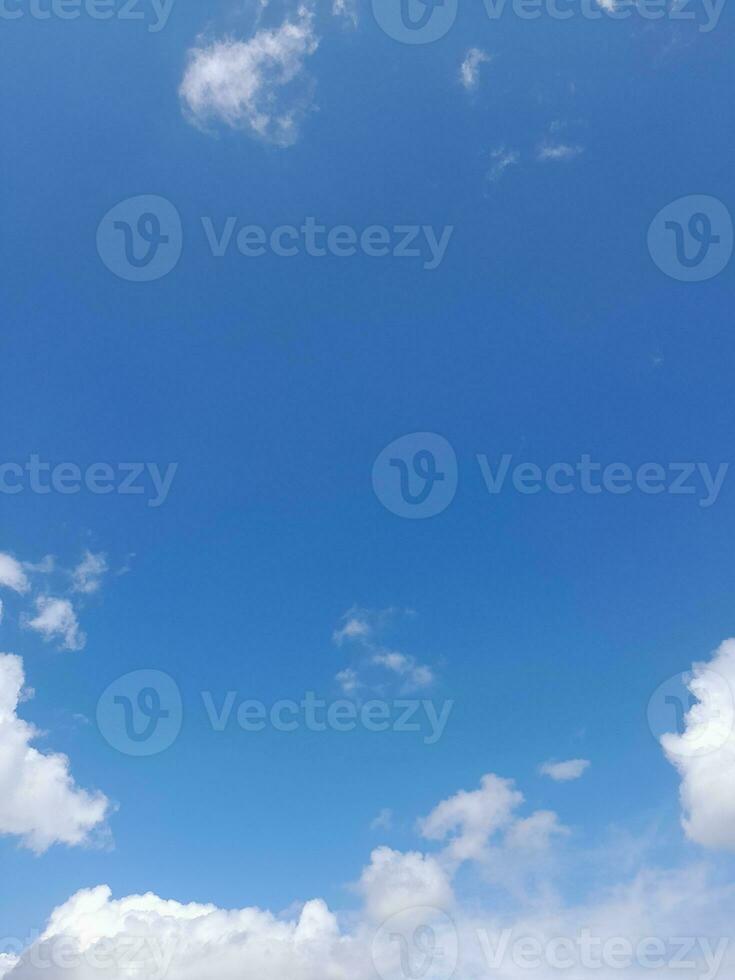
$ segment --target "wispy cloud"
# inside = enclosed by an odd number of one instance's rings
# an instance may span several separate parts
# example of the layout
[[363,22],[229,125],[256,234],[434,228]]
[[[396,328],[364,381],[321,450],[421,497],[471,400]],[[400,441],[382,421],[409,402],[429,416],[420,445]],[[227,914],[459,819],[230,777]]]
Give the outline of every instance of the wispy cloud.
[[508,168],[517,164],[520,159],[520,153],[515,150],[509,150],[504,145],[492,150],[490,155],[491,161],[491,165],[487,175],[487,180],[491,183],[497,182],[503,175]]
[[471,91],[476,89],[479,83],[480,65],[491,61],[490,55],[482,49],[472,47],[467,52],[461,64],[459,74],[460,82],[466,90]]
[[545,143],[540,145],[537,151],[537,160],[542,161],[565,161],[573,159],[583,153],[584,149],[582,146],[563,143]]
[[389,808],[383,808],[371,822],[370,827],[371,830],[391,830],[393,825],[393,811]]
[[418,661],[414,656],[386,647],[381,641],[381,635],[392,621],[401,615],[406,615],[409,611],[402,612],[394,607],[381,610],[371,610],[354,606],[342,616],[339,624],[332,634],[332,641],[336,646],[350,650],[357,655],[357,662],[338,672],[336,679],[345,693],[353,693],[361,687],[370,686],[365,676],[369,668],[380,668],[401,679],[405,690],[416,690],[430,686],[436,679],[432,668]]
[[68,599],[57,598],[46,596],[40,596],[35,599],[36,615],[32,618],[24,616],[21,623],[24,627],[40,634],[46,643],[59,639],[63,648],[70,651],[78,651],[84,648],[86,641],[86,635],[80,628],[74,608]]
[[87,550],[79,564],[71,572],[73,591],[84,594],[90,594],[99,590],[104,575],[108,570],[106,556],[102,553],[94,553]]

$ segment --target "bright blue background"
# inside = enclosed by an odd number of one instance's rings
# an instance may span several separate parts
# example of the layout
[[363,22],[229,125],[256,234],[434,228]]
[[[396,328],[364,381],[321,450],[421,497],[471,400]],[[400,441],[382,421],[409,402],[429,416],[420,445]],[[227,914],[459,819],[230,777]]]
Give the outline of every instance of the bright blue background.
[[[149,35],[141,24],[18,21],[0,23],[0,85],[3,91],[2,380],[2,459],[180,462],[166,506],[147,510],[143,497],[26,495],[0,499],[4,549],[30,560],[52,551],[69,563],[90,543],[120,564],[133,551],[132,573],[110,581],[81,615],[90,640],[84,653],[58,653],[8,626],[2,646],[22,654],[37,698],[21,712],[50,733],[40,744],[70,753],[75,778],[117,800],[113,851],[63,850],[36,859],[9,839],[0,842],[2,932],[24,935],[76,889],[106,882],[117,896],[150,889],[168,898],[276,908],[319,894],[338,906],[354,900],[345,889],[378,841],[413,847],[412,822],[441,798],[493,771],[517,778],[532,805],[551,807],[593,842],[611,822],[637,828],[653,814],[678,838],[677,780],[646,727],[645,705],[657,685],[733,633],[733,488],[729,480],[716,506],[703,511],[692,497],[487,496],[473,457],[511,452],[544,465],[589,453],[602,462],[728,461],[733,454],[733,264],[713,282],[688,286],[666,278],[647,256],[646,229],[660,207],[686,193],[711,193],[734,209],[732,14],[707,36],[686,25],[505,19],[490,24],[480,4],[464,8],[448,37],[424,48],[401,47],[378,31],[366,7],[354,34],[320,13],[321,46],[307,67],[317,80],[316,104],[297,145],[282,152],[228,131],[213,139],[186,124],[177,97],[187,50],[203,27],[236,25],[226,4],[181,2],[164,32]],[[419,615],[402,628],[401,648],[438,667],[437,697],[458,701],[445,739],[431,748],[412,736],[214,733],[206,729],[199,691],[275,700],[312,689],[334,696],[333,676],[347,661],[329,640],[341,613],[352,604],[413,607]],[[430,273],[411,260],[210,257],[198,222],[203,214],[221,223],[229,215],[270,228],[314,215],[325,224],[454,224],[456,231],[442,266]],[[114,754],[93,727],[72,723],[116,676],[142,667],[162,669],[178,679],[187,711],[184,732],[172,750],[149,761]],[[95,253],[95,230],[102,215],[119,200],[140,193],[164,194],[182,213],[187,241],[179,267],[161,282],[137,286],[111,277]],[[401,521],[382,508],[370,489],[371,462],[390,440],[419,429],[445,434],[460,458],[460,490],[451,509],[431,521]],[[558,118],[586,151],[567,163],[535,163],[533,150]],[[535,775],[540,761],[583,755],[594,765],[581,782],[560,787]],[[470,44],[494,54],[475,96],[457,84],[457,68]],[[504,143],[524,156],[495,186],[486,185],[491,149]],[[392,833],[370,831],[369,822],[384,805],[395,809],[400,826]]]

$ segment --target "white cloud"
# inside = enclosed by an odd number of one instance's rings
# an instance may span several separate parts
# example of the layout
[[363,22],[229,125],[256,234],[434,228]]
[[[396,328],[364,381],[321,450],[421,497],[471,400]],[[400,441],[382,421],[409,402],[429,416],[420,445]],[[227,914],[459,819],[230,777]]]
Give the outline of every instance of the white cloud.
[[[38,967],[27,953],[7,976],[15,980],[92,980],[101,970],[91,965],[118,959],[128,967],[105,972],[107,976],[137,976],[152,980],[196,980],[207,976],[226,980],[376,980],[372,959],[379,927],[391,914],[424,905],[451,913],[436,941],[437,957],[426,960],[422,937],[413,927],[406,933],[394,919],[382,933],[394,955],[390,958],[381,955],[380,978],[398,980],[407,977],[406,967],[429,966],[421,975],[434,980],[450,975],[443,957],[456,947],[460,955],[456,977],[502,976],[504,980],[555,976],[594,977],[600,980],[649,980],[652,975],[675,977],[682,969],[652,970],[650,938],[648,946],[649,965],[622,966],[621,938],[631,944],[656,936],[653,955],[670,941],[669,960],[685,948],[673,937],[709,937],[706,957],[693,941],[687,945],[688,974],[701,980],[731,975],[733,946],[716,938],[730,936],[734,904],[732,889],[718,887],[704,870],[647,871],[578,905],[566,906],[554,900],[511,912],[490,902],[457,903],[449,883],[424,855],[378,850],[364,873],[365,907],[342,924],[321,899],[313,899],[285,918],[254,907],[228,910],[209,905],[164,900],[151,893],[114,899],[107,885],[80,891],[53,912],[46,930],[35,945]],[[547,966],[535,971],[512,957],[514,944],[528,955],[530,936],[559,961],[572,957],[573,969]],[[585,968],[577,941],[584,932],[590,937],[588,957],[599,956],[604,945],[610,944],[612,966]],[[53,966],[54,948],[67,964],[75,959],[83,965]],[[401,946],[411,957],[401,963]],[[399,941],[402,934],[409,948]]]
[[[734,961],[730,929],[735,908],[735,889],[719,884],[704,867],[642,871],[571,906],[552,894],[517,905],[471,894],[468,902],[462,902],[449,875],[430,855],[379,848],[374,852],[357,885],[363,907],[339,918],[318,898],[281,917],[254,907],[226,910],[210,905],[165,900],[151,893],[114,899],[108,886],[81,890],[54,911],[41,938],[15,963],[0,964],[8,980],[92,980],[107,962],[106,976],[137,976],[152,980],[191,980],[214,976],[222,980],[375,980],[376,974],[385,980],[401,980],[416,968],[429,980],[447,978],[457,951],[456,977],[502,976],[506,980],[526,980],[531,973],[547,979],[557,974],[612,980],[649,980],[652,975],[679,974],[673,959],[685,949],[692,976],[705,980],[731,975]],[[426,960],[425,936],[419,931],[427,911],[438,924],[432,931],[438,956]],[[529,937],[538,942],[540,969],[529,969]],[[647,962],[636,962],[634,949],[640,942]],[[673,965],[652,970],[651,957]],[[684,945],[677,937],[710,937]],[[606,964],[601,960],[604,947],[610,947]],[[586,954],[580,939],[587,935]]]
[[[445,848],[438,856],[442,864],[450,868],[455,868],[465,861],[477,861],[495,874],[502,869],[507,887],[511,887],[511,879],[522,877],[524,862],[519,861],[520,852],[539,853],[549,850],[553,839],[569,835],[569,830],[561,824],[556,813],[548,810],[539,810],[526,817],[517,817],[516,812],[524,801],[524,795],[516,789],[514,781],[490,773],[482,777],[479,790],[461,791],[438,804],[428,816],[419,821],[418,828],[425,839],[444,842]],[[501,834],[502,841],[493,843],[493,838]]]
[[418,664],[413,657],[394,651],[384,650],[373,655],[372,662],[377,665],[382,666],[405,679],[411,687],[420,688],[430,686],[435,680],[433,671],[426,665]]
[[537,160],[542,161],[564,161],[573,159],[584,152],[584,148],[578,145],[574,145],[562,143],[544,143],[538,148],[537,155]]
[[[17,961],[0,962],[6,980],[91,980],[100,973],[99,961],[121,956],[121,966],[107,970],[106,976],[133,975],[151,980],[192,980],[213,976],[223,980],[375,980],[379,956],[381,980],[402,980],[407,967],[426,967],[424,936],[416,931],[428,906],[439,921],[436,947],[442,954],[421,973],[428,980],[447,978],[458,950],[457,977],[501,976],[506,980],[562,974],[606,980],[649,980],[653,973],[668,977],[680,972],[674,959],[684,948],[678,937],[706,937],[685,946],[692,976],[707,980],[733,975],[735,948],[730,939],[735,908],[735,888],[703,865],[668,870],[639,867],[633,874],[567,904],[548,879],[534,895],[515,894],[502,899],[503,878],[499,875],[490,894],[471,885],[465,901],[459,891],[465,879],[440,856],[381,848],[374,850],[356,885],[363,906],[339,917],[321,899],[314,899],[283,917],[252,907],[227,910],[204,904],[184,904],[149,893],[114,899],[108,886],[82,890],[54,911],[44,932],[33,948],[36,962],[27,952]],[[506,856],[533,861],[533,849],[564,831],[551,811],[539,811],[523,821],[507,818],[520,797],[511,781],[487,776],[475,793],[458,793],[431,811],[440,838],[452,830],[496,826],[506,828]],[[528,966],[529,936],[540,944],[540,967],[533,971]],[[65,955],[64,967],[50,964],[55,942]],[[635,947],[641,942],[646,963],[636,960]],[[593,964],[609,946],[608,961]],[[652,970],[652,956],[665,964]],[[610,864],[620,856],[613,847]],[[488,824],[487,808],[495,814]]]
[[335,630],[332,635],[333,642],[340,647],[345,641],[352,640],[366,639],[372,634],[372,627],[366,618],[366,614],[361,611],[352,611],[345,614],[343,617],[342,625]]
[[8,973],[12,970],[15,965],[19,962],[19,958],[13,954],[0,953],[0,980]]
[[358,887],[365,901],[365,911],[369,919],[378,923],[403,910],[423,906],[445,909],[453,905],[454,898],[450,879],[446,871],[434,857],[416,852],[399,852],[387,847],[380,847],[372,852],[370,864],[363,870]]
[[358,23],[358,13],[356,0],[333,0],[332,9],[333,16],[345,18],[355,28]]
[[[428,665],[422,664],[413,656],[383,647],[378,641],[379,636],[401,611],[393,607],[380,610],[371,610],[354,606],[341,616],[339,626],[332,632],[332,642],[339,647],[348,646],[351,653],[360,656],[359,664],[341,671],[336,678],[346,692],[354,691],[360,686],[370,686],[362,678],[364,669],[372,667],[379,667],[402,679],[406,691],[428,687],[436,681],[434,672]],[[412,611],[406,610],[402,615],[413,615]]]
[[523,802],[523,795],[515,789],[513,781],[489,774],[482,777],[480,789],[473,791],[461,791],[438,804],[428,816],[419,821],[419,830],[426,839],[437,841],[449,840],[446,853],[450,859],[458,862],[484,859],[486,855],[486,846],[491,835],[510,824],[514,810]]
[[539,769],[540,774],[550,777],[553,781],[563,782],[576,780],[582,776],[591,764],[589,760],[583,759],[573,759],[559,762],[549,761],[541,765]]
[[0,552],[0,585],[9,588],[18,593],[22,594],[28,592],[30,585],[28,579],[21,564],[9,554]]
[[554,837],[561,836],[565,837],[570,835],[569,829],[560,823],[558,816],[554,811],[541,810],[534,813],[529,817],[517,820],[510,826],[505,836],[505,842],[507,846],[513,849],[539,852],[548,850]]
[[684,734],[666,734],[660,740],[668,759],[678,770],[681,776],[681,801],[684,813],[683,826],[690,839],[706,847],[735,850],[735,639],[728,639],[722,643],[709,663],[696,663],[687,687],[697,701],[686,714]]
[[0,654],[0,834],[19,836],[25,846],[40,854],[56,843],[78,845],[87,841],[91,832],[102,825],[108,812],[110,802],[100,793],[89,793],[76,787],[70,772],[68,759],[62,754],[44,755],[30,745],[38,735],[34,727],[17,717],[17,710],[26,693],[22,658],[9,654]]
[[64,649],[74,651],[83,649],[86,643],[86,636],[80,628],[73,606],[69,600],[44,596],[40,596],[35,601],[37,615],[33,619],[26,617],[21,621],[24,627],[38,632],[47,643],[55,639],[60,640]]
[[218,121],[236,129],[244,129],[266,141],[282,147],[291,145],[298,139],[300,124],[311,103],[311,82],[304,72],[305,60],[316,51],[319,42],[314,30],[312,10],[302,5],[296,15],[274,29],[260,29],[247,42],[228,38],[191,49],[180,92],[186,113],[195,124],[205,126],[211,121]]
[[468,50],[460,67],[459,77],[461,83],[466,90],[471,91],[477,88],[479,80],[479,66],[484,63],[489,63],[491,59],[488,53],[476,47],[473,47]]
[[84,553],[82,560],[71,572],[72,580],[72,588],[75,593],[90,594],[96,592],[100,587],[102,578],[108,570],[106,556],[102,553],[93,553],[88,550]]

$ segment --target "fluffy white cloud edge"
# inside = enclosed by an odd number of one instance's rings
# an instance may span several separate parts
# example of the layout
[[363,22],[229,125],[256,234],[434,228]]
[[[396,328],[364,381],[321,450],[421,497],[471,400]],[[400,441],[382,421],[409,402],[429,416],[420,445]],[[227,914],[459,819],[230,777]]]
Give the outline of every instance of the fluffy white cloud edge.
[[735,638],[723,642],[708,663],[695,663],[687,685],[694,702],[684,718],[685,729],[682,734],[669,733],[660,739],[667,758],[677,769],[681,777],[680,795],[683,812],[682,822],[686,834],[692,841],[709,848],[735,851]]
[[303,4],[294,16],[286,19],[278,28],[259,29],[248,41],[226,38],[192,48],[188,54],[188,62],[179,91],[186,115],[196,126],[205,127],[212,122],[218,122],[234,129],[242,129],[259,138],[280,147],[292,145],[298,139],[301,122],[311,106],[312,84],[304,70],[306,59],[316,52],[319,42],[315,32],[313,11]]
[[18,836],[23,845],[37,853],[43,853],[54,844],[80,845],[89,842],[93,831],[102,829],[110,809],[109,801],[101,792],[91,793],[77,787],[71,775],[68,758],[61,754],[43,754],[30,744],[40,735],[33,726],[19,718],[17,712],[19,705],[25,698],[25,678],[22,658],[12,654],[0,654],[0,834]]

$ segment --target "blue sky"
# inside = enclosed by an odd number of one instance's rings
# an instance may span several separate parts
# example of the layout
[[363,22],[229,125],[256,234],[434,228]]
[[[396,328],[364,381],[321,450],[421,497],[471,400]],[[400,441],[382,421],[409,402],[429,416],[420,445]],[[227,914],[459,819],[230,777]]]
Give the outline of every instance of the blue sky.
[[[36,18],[30,9],[0,24],[4,184],[1,463],[25,465],[33,454],[48,463],[177,466],[160,507],[144,470],[141,494],[32,492],[3,493],[3,553],[25,570],[26,589],[0,579],[2,650],[19,656],[34,697],[17,706],[17,715],[38,728],[37,750],[66,753],[75,786],[102,793],[111,806],[90,840],[29,850],[27,835],[0,825],[0,933],[26,938],[76,892],[106,883],[117,898],[149,892],[178,902],[284,910],[316,896],[344,914],[359,914],[370,886],[354,887],[375,848],[436,854],[449,832],[424,839],[415,822],[491,773],[518,783],[525,815],[553,810],[565,831],[548,838],[553,868],[479,850],[451,873],[455,892],[494,910],[523,903],[497,894],[519,875],[531,893],[539,875],[570,906],[644,868],[679,874],[702,863],[727,877],[734,841],[697,821],[697,773],[673,767],[647,722],[647,705],[661,683],[705,659],[732,633],[732,489],[729,471],[710,506],[695,470],[691,494],[517,492],[488,493],[476,456],[548,466],[588,455],[601,464],[729,465],[735,421],[732,405],[732,263],[705,282],[684,282],[661,269],[647,247],[648,228],[663,207],[689,195],[706,195],[733,211],[731,11],[710,30],[696,3],[697,21],[585,18],[523,20],[510,10],[493,22],[482,5],[460,6],[452,28],[434,43],[405,45],[384,34],[367,4],[345,10],[178,0],[158,32],[146,21]],[[313,691],[324,698],[453,701],[451,717],[434,745],[416,733],[211,730],[201,692],[221,705],[230,690],[268,705]],[[310,215],[327,228],[405,227],[453,229],[436,269],[419,257],[310,255],[213,256],[201,220],[220,230],[231,215],[243,226],[299,228]],[[182,731],[167,750],[141,759],[114,750],[97,724],[97,702],[109,684],[139,669],[173,677],[184,705]],[[422,521],[397,517],[373,489],[373,463],[387,445],[411,433],[437,433],[449,442],[458,463],[457,491],[446,510]],[[183,251],[169,274],[149,283],[120,278],[97,251],[96,232],[111,208],[141,194],[166,198],[181,216]],[[77,620],[87,642],[34,623],[52,598]],[[580,778],[561,782],[538,773],[541,763],[576,759],[592,763]],[[73,574],[87,555],[105,565],[87,590]],[[337,643],[332,634],[352,619],[359,636]],[[692,792],[681,827],[680,782]],[[477,75],[460,75],[472,48]],[[707,902],[729,883],[702,886]],[[466,813],[450,833],[470,835]]]

